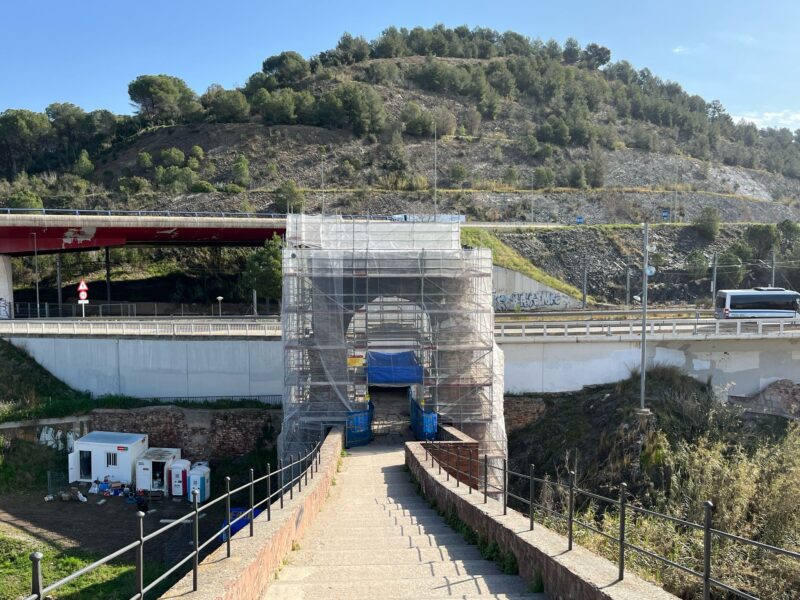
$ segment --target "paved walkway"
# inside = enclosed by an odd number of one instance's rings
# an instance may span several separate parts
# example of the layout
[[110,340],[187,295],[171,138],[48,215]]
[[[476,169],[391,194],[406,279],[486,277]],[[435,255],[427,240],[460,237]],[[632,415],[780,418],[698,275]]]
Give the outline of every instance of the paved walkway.
[[466,544],[417,493],[404,466],[403,448],[398,445],[373,445],[348,451],[330,498],[300,544],[300,548],[290,554],[288,561],[268,590],[265,600],[386,600],[447,598],[513,600],[525,598],[543,600],[545,595],[528,593],[528,586],[519,576],[503,575],[495,564],[482,559],[476,546]]

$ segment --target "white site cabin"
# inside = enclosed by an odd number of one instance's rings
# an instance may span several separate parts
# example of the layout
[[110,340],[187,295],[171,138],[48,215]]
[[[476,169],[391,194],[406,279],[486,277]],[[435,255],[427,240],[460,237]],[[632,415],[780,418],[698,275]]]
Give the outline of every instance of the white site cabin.
[[107,477],[109,481],[117,481],[128,484],[134,481],[136,461],[148,450],[148,435],[140,433],[129,433],[94,431],[74,441],[74,451],[69,454],[68,463],[69,484],[76,481],[83,482],[103,481]]
[[177,448],[153,448],[149,449],[136,460],[136,490],[159,491],[168,494],[170,490],[170,470],[173,463],[181,458],[181,450]]

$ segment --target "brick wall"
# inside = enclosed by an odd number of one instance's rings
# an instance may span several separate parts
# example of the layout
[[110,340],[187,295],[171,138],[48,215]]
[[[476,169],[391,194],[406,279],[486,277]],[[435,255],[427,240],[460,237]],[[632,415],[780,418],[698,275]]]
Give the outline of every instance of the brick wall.
[[495,541],[504,552],[511,552],[516,558],[521,576],[531,583],[540,577],[549,600],[627,600],[638,599],[659,600],[676,600],[675,596],[631,573],[626,573],[624,581],[618,581],[617,565],[577,545],[568,553],[566,539],[537,523],[534,531],[529,531],[528,518],[512,509],[504,516],[501,502],[491,498],[484,504],[483,494],[469,494],[464,487],[456,488],[454,480],[449,481],[425,460],[425,451],[421,442],[408,442],[406,446],[406,464],[412,474],[419,482],[424,496],[429,500],[434,500],[439,509],[446,512],[455,511],[460,519],[482,537],[490,541]]
[[340,459],[343,435],[340,428],[335,428],[326,437],[321,450],[321,463],[318,471],[301,492],[295,491],[293,500],[284,497],[284,510],[273,508],[271,521],[267,521],[265,512],[254,519],[254,537],[249,537],[247,527],[232,537],[231,558],[226,558],[226,549],[224,544],[204,559],[199,568],[199,588],[197,592],[192,591],[192,576],[191,572],[160,598],[172,600],[254,600],[263,597],[270,583],[297,541],[302,538],[309,525],[313,522],[325,502]]
[[433,457],[437,470],[439,462],[443,471],[460,482],[478,488],[482,485],[483,477],[483,468],[479,458],[479,442],[452,426],[443,426],[439,428],[439,440],[432,442],[426,442],[423,446],[429,454],[429,460]]
[[545,411],[545,406],[544,402],[540,397],[532,396],[504,396],[504,413],[507,433],[523,428],[541,418]]
[[222,459],[240,456],[254,449],[260,440],[265,436],[268,443],[274,443],[281,426],[282,410],[273,408],[257,409],[188,409],[171,406],[153,406],[136,409],[97,409],[92,412],[92,430],[143,433],[148,433],[150,447],[174,447],[182,449],[182,456],[191,460],[202,459]]

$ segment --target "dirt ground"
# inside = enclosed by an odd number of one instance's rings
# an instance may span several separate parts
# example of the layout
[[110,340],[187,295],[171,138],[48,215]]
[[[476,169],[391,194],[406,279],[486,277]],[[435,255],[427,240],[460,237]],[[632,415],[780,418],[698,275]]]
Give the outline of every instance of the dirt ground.
[[[88,502],[44,501],[44,493],[0,494],[0,526],[10,535],[19,532],[29,538],[45,540],[65,549],[78,549],[84,552],[100,555],[108,554],[138,538],[137,505],[127,504],[123,497],[107,497],[105,503],[97,504],[104,497],[97,495],[88,495]],[[192,528],[190,523],[177,526],[145,545],[146,560],[172,565],[191,551]],[[168,524],[162,520],[175,519],[192,512],[191,504],[186,500],[165,499],[151,502],[144,524],[145,535]],[[220,503],[205,511],[201,508],[200,531],[201,542],[210,537],[223,525],[225,506]],[[232,502],[234,507],[247,500],[243,497],[240,502]],[[81,489],[85,495],[87,487]]]

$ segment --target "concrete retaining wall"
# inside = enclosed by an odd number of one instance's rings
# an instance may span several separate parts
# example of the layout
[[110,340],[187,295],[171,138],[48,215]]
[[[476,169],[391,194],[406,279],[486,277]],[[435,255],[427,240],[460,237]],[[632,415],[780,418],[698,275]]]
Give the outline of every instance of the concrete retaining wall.
[[521,576],[531,583],[540,577],[549,600],[630,600],[634,599],[675,600],[676,597],[632,574],[626,573],[624,581],[618,581],[617,565],[577,546],[567,553],[567,539],[538,524],[533,532],[529,531],[528,518],[510,508],[504,516],[501,503],[490,498],[484,505],[482,494],[469,494],[465,486],[455,487],[455,480],[445,481],[444,473],[438,476],[430,467],[430,463],[424,464],[424,450],[420,442],[406,443],[406,464],[413,475],[420,483],[423,494],[428,500],[435,500],[437,507],[446,512],[455,511],[459,518],[482,537],[498,544],[503,551],[513,553],[517,560]]
[[251,600],[263,597],[271,581],[296,542],[301,539],[309,526],[315,519],[326,499],[338,465],[342,448],[342,430],[337,428],[329,433],[322,446],[321,465],[313,480],[290,500],[286,496],[284,510],[273,509],[271,521],[267,521],[267,516],[264,512],[254,520],[254,537],[249,537],[247,527],[232,537],[232,547],[231,558],[227,558],[224,544],[202,561],[199,570],[199,591],[192,592],[192,572],[161,597],[165,599],[220,600]]
[[[648,342],[648,364],[676,366],[692,376],[703,381],[710,377],[721,394],[754,395],[770,383],[785,378],[798,379],[800,372],[800,338],[774,338],[758,340],[738,339],[652,341]],[[514,393],[536,393],[574,391],[588,385],[616,382],[627,377],[640,365],[641,347],[639,342],[599,341],[577,341],[573,338],[562,341],[533,342],[525,340],[500,343],[505,355],[505,390]]]
[[230,396],[280,395],[283,391],[283,354],[281,340],[245,339],[155,339],[52,337],[21,337],[8,339],[14,345],[24,349],[41,365],[70,386],[96,395],[115,394],[140,397]]
[[74,441],[91,431],[92,415],[84,415],[59,418],[52,418],[0,423],[0,437],[8,439],[18,439],[42,444],[60,451],[72,452]]
[[518,272],[495,265],[493,269],[493,303],[496,311],[519,311],[523,312],[547,309],[551,310],[577,308],[581,306],[581,301],[522,274]]

